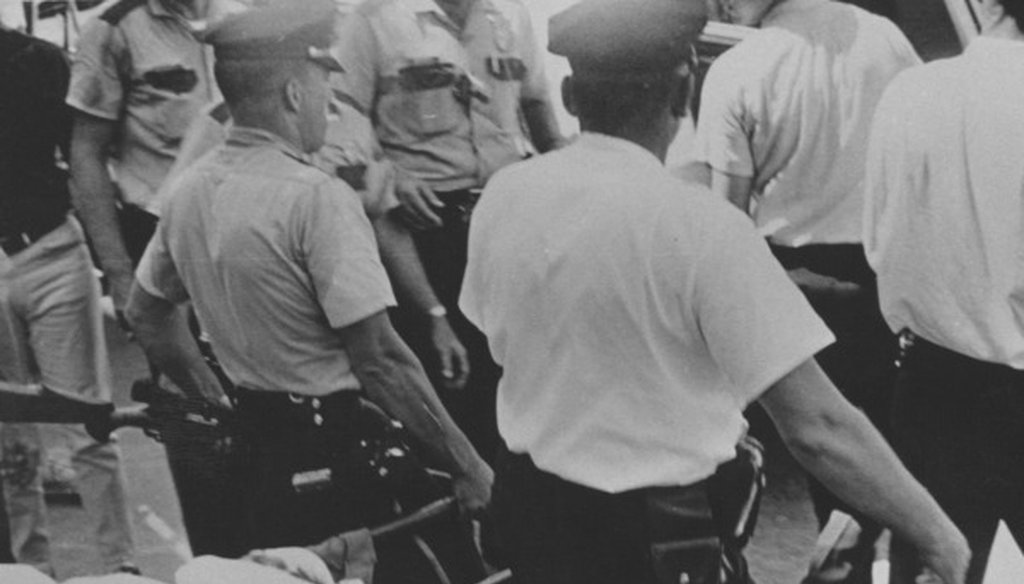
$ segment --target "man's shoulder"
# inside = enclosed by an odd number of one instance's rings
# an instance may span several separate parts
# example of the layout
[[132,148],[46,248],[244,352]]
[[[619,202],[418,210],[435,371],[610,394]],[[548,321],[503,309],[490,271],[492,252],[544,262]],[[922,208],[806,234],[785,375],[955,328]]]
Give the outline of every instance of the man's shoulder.
[[354,9],[352,13],[357,14],[369,19],[378,18],[384,15],[393,15],[398,11],[408,11],[405,0],[362,0]]
[[804,46],[805,41],[798,35],[788,30],[777,28],[763,28],[755,31],[718,57],[711,66],[709,74],[730,80],[736,85],[755,82],[762,79],[770,79],[774,77],[774,70],[786,61],[787,57]]

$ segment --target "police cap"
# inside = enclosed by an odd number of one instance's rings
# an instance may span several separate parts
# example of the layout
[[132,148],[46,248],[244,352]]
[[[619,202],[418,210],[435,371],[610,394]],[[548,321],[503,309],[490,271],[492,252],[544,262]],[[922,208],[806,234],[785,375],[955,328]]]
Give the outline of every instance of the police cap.
[[582,0],[576,4],[551,18],[549,22],[549,51],[567,57],[576,76],[627,80],[660,74],[677,68],[692,55],[692,44],[698,37],[707,21],[707,8],[705,0]]
[[204,36],[204,41],[214,47],[215,58],[219,61],[301,60],[309,59],[333,71],[342,71],[340,64],[329,50],[334,38],[336,10],[333,0],[274,0],[261,3],[253,8],[227,16],[211,27]]

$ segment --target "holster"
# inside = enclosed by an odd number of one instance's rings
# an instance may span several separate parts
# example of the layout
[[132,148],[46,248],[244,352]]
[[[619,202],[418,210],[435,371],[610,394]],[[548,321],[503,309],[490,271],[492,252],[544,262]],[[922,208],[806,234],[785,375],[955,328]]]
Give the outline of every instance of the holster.
[[651,551],[658,582],[662,584],[685,582],[692,584],[753,584],[742,552],[753,533],[765,482],[763,468],[763,448],[754,438],[744,437],[737,446],[737,456],[719,467],[714,475],[695,485],[678,488],[648,489],[648,511],[651,530]]

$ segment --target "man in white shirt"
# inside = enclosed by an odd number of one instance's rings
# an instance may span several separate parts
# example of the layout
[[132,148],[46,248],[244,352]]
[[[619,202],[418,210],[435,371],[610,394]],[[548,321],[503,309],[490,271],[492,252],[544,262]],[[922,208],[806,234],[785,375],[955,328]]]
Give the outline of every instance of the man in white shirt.
[[[1024,8],[1022,0],[985,0],[976,4],[984,32],[960,56],[906,71],[893,82],[879,106],[868,157],[868,199],[865,216],[865,245],[870,263],[877,272],[882,312],[893,331],[903,331],[904,353],[894,399],[892,443],[911,471],[924,483],[965,534],[975,554],[967,581],[980,583],[998,521],[1004,519],[1019,542],[1024,541],[1024,325],[1024,169],[1019,160],[1024,148]],[[894,546],[894,567],[906,583],[915,575],[898,541]]]
[[[493,509],[501,541],[518,583],[720,581],[716,530],[709,526],[706,481],[730,457],[746,428],[742,408],[760,398],[796,456],[814,475],[873,517],[919,543],[923,556],[946,583],[960,582],[969,555],[963,541],[924,490],[914,482],[867,420],[840,397],[812,357],[833,338],[780,268],[742,215],[701,188],[672,179],[662,163],[686,107],[691,43],[703,27],[706,8],[701,0],[585,0],[550,20],[550,51],[569,57],[574,75],[562,84],[568,109],[580,118],[584,134],[572,147],[500,170],[485,189],[470,229],[469,262],[459,306],[487,336],[492,353],[505,370],[498,391],[498,427],[509,449],[498,465]],[[671,524],[696,550],[690,559],[674,569],[653,562],[651,508],[666,496],[687,501],[688,516]]]
[[[908,40],[892,22],[851,5],[828,0],[737,0],[723,3],[728,18],[740,24],[756,26],[760,29],[714,62],[704,83],[695,145],[696,157],[710,167],[713,191],[751,215],[776,256],[838,339],[817,358],[839,389],[884,432],[897,347],[878,310],[874,275],[865,260],[861,243],[861,223],[864,189],[864,162],[870,124],[877,103],[889,81],[901,71],[920,62]],[[853,551],[854,570],[844,582],[855,584],[869,583],[878,526],[865,524],[865,535]],[[817,482],[810,483],[815,510],[822,526],[836,507],[851,512]]]

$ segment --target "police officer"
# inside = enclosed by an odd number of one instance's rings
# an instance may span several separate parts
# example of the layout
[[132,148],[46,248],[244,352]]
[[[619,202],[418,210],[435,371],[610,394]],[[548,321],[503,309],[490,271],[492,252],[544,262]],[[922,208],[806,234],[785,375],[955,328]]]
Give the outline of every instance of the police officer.
[[[213,77],[213,52],[199,41],[197,34],[213,20],[245,7],[234,0],[118,0],[89,22],[78,41],[72,64],[71,81],[66,100],[74,112],[70,157],[72,197],[106,281],[116,313],[121,316],[132,280],[132,273],[157,223],[154,197],[176,158],[184,132],[200,108],[220,95]],[[235,554],[243,551],[231,542],[231,533],[223,530],[221,516],[231,498],[225,495],[213,496],[215,486],[227,481],[204,481],[203,476],[218,473],[209,447],[169,433],[165,438],[167,453],[193,550],[199,553]]]
[[[338,76],[337,89],[374,121],[376,136],[397,170],[396,192],[405,220],[417,230],[416,245],[440,303],[423,313],[402,312],[396,322],[421,355],[428,339],[418,339],[422,321],[447,317],[469,353],[470,374],[464,393],[444,395],[459,423],[486,458],[492,455],[497,444],[492,396],[500,371],[496,368],[478,331],[463,319],[456,302],[465,264],[467,223],[478,192],[496,170],[536,153],[551,150],[562,142],[553,114],[542,60],[525,7],[517,0],[366,0],[348,16],[337,49],[346,73]],[[439,387],[447,386],[449,379],[434,378]]]
[[[327,50],[332,35],[330,2],[302,0],[258,8],[224,20],[206,37],[216,50],[216,77],[235,122],[226,143],[181,174],[162,211],[158,230],[142,260],[126,313],[149,357],[186,391],[223,405],[221,386],[204,365],[179,316],[178,305],[190,299],[225,371],[237,389],[235,408],[253,457],[247,504],[247,529],[254,547],[313,543],[335,533],[383,520],[392,507],[351,453],[358,444],[358,397],[363,394],[405,424],[436,464],[452,474],[455,494],[464,510],[479,511],[488,501],[492,474],[439,403],[419,363],[391,327],[385,310],[395,302],[375,246],[371,227],[357,195],[346,184],[309,163],[307,155],[323,146],[329,72],[339,67]],[[381,557],[382,569],[394,564]]]
[[[499,428],[510,452],[498,462],[493,511],[517,583],[720,582],[723,571],[716,538],[728,532],[715,530],[708,479],[732,456],[745,429],[742,408],[757,399],[768,409],[787,445],[808,470],[865,513],[912,539],[946,583],[961,583],[969,555],[962,536],[926,492],[902,466],[867,419],[841,397],[812,357],[834,339],[743,215],[699,186],[674,180],[664,167],[665,155],[687,107],[692,42],[705,25],[704,0],[584,0],[550,20],[550,49],[568,57],[573,73],[562,85],[567,109],[579,117],[583,133],[573,145],[497,172],[483,192],[470,228],[469,259],[460,303],[467,317],[484,331],[504,372],[498,391]],[[669,521],[657,513],[666,506],[686,509]],[[689,554],[674,559],[670,549],[687,549]]]

